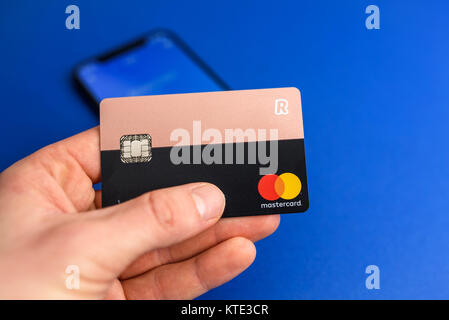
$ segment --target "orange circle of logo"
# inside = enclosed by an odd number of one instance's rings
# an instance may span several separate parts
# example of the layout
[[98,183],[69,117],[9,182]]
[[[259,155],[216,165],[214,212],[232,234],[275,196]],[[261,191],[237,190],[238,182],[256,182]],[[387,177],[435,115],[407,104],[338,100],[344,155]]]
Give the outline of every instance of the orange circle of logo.
[[301,191],[302,185],[300,180],[295,174],[291,173],[284,173],[279,176],[274,174],[266,175],[261,178],[258,184],[258,189],[259,193],[265,200],[272,201],[276,200],[280,198],[287,200],[293,199],[297,197]]

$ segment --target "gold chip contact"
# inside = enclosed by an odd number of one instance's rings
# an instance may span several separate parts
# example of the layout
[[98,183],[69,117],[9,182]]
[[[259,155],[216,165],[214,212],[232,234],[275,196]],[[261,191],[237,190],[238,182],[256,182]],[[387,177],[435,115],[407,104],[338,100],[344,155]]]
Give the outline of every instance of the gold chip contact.
[[151,151],[152,147],[152,140],[150,134],[135,134],[133,135],[123,135],[120,139],[120,155],[122,163],[142,163],[149,162],[153,156]]

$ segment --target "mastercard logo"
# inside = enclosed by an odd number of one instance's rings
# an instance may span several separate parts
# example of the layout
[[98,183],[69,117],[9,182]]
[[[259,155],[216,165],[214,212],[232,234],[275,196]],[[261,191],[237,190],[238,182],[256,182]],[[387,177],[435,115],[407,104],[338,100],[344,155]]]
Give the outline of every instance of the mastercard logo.
[[258,184],[258,190],[260,195],[266,200],[272,201],[281,198],[287,200],[293,199],[298,196],[301,191],[302,185],[300,180],[295,174],[291,173],[284,173],[278,176],[274,174],[266,175],[261,178]]

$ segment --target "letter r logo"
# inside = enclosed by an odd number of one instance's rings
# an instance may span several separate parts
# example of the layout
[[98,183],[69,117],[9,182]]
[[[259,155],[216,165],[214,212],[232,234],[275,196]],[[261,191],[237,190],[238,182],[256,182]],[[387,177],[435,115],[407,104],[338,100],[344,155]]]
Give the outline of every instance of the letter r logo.
[[288,101],[285,99],[280,98],[275,100],[275,115],[284,115],[288,114]]

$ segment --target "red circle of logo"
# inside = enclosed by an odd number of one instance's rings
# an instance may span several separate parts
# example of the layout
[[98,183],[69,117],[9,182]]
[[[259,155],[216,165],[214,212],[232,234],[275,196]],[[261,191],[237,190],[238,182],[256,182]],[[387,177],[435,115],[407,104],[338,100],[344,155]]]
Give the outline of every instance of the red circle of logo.
[[266,175],[261,178],[258,184],[258,190],[260,195],[265,199],[271,201],[276,200],[280,197],[279,195],[276,191],[275,185],[276,181],[278,178],[278,176],[274,174],[268,174],[270,175]]

